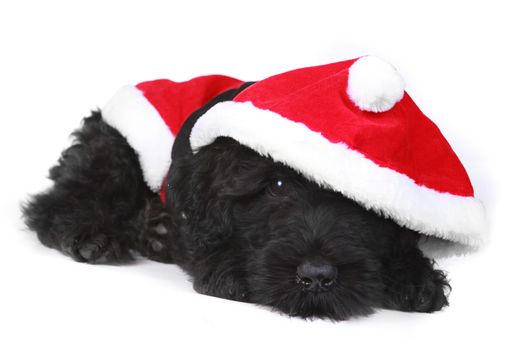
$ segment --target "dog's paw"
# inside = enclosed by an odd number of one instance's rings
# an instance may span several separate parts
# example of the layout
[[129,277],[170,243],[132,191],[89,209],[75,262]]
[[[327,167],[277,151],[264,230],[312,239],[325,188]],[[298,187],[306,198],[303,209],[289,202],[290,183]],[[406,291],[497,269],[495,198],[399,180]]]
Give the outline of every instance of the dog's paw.
[[228,278],[223,282],[225,286],[223,286],[225,294],[227,294],[227,299],[238,301],[247,301],[248,293],[245,287],[244,283],[240,283],[240,281],[233,278]]
[[156,225],[143,230],[140,234],[137,241],[137,251],[143,256],[149,259],[161,262],[171,262],[171,256],[169,247],[167,227],[160,223]]
[[444,307],[448,306],[448,295],[451,289],[444,272],[440,270],[434,270],[428,277],[426,275],[414,284],[409,283],[401,289],[397,302],[398,304],[398,308],[403,311],[426,312],[428,313],[441,310]]
[[217,297],[236,301],[247,302],[248,300],[248,290],[243,280],[233,275],[228,275],[226,276],[221,276],[211,281],[204,282],[200,281],[194,281],[194,289],[199,293]]
[[116,260],[123,261],[132,260],[128,250],[124,249],[120,246],[122,245],[110,236],[103,234],[95,234],[93,235],[76,237],[63,246],[62,249],[65,253],[71,256],[74,260],[93,264],[110,263]]
[[144,220],[142,228],[136,240],[136,250],[143,256],[149,259],[161,262],[171,262],[172,260],[169,241],[170,237],[169,238],[170,233],[173,229],[173,225],[170,217],[161,203],[152,202],[147,204],[144,214]]

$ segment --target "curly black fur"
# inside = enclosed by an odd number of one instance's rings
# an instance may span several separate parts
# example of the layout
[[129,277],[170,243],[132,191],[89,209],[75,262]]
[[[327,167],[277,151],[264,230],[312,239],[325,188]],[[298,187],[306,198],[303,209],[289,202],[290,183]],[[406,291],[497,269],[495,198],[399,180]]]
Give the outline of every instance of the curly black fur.
[[[62,154],[58,164],[49,171],[54,187],[33,197],[22,209],[29,228],[35,231],[43,244],[61,251],[78,261],[93,263],[123,263],[131,260],[136,253],[158,261],[179,264],[193,279],[194,287],[198,292],[219,297],[261,304],[293,316],[328,318],[338,320],[369,314],[377,307],[408,311],[433,312],[447,305],[447,293],[450,288],[444,272],[436,269],[434,261],[424,257],[418,247],[419,235],[366,209],[337,193],[324,189],[287,167],[259,154],[229,138],[219,138],[193,155],[184,144],[175,145],[172,165],[168,175],[167,203],[164,207],[157,195],[149,190],[144,181],[137,156],[120,134],[102,120],[99,112],[94,112],[74,134],[76,142]],[[306,261],[320,261],[336,269],[338,275],[328,287],[314,290],[305,287],[298,275],[298,267]]]
[[77,261],[93,263],[110,262],[122,263],[133,260],[133,250],[153,260],[170,261],[168,254],[160,246],[160,240],[165,240],[167,228],[171,223],[157,194],[153,193],[145,184],[137,157],[124,138],[114,129],[105,123],[98,111],[83,121],[83,127],[72,134],[75,140],[72,146],[64,151],[57,165],[50,169],[49,178],[55,182],[50,189],[33,197],[23,208],[26,224],[32,230],[36,231],[41,242],[46,246],[60,250]]
[[[371,212],[339,194],[322,188],[285,166],[266,158],[228,138],[218,138],[214,143],[201,149],[195,155],[179,158],[173,162],[168,178],[168,208],[188,258],[182,265],[194,279],[194,286],[199,292],[225,298],[247,301],[270,306],[288,314],[303,317],[326,317],[339,320],[354,316],[370,314],[375,307],[427,312],[438,310],[447,304],[445,292],[448,287],[444,272],[434,269],[434,262],[423,256],[417,246],[419,235]],[[329,291],[313,292],[306,290],[297,281],[297,268],[303,261],[322,258],[338,268],[338,276],[333,287]]]

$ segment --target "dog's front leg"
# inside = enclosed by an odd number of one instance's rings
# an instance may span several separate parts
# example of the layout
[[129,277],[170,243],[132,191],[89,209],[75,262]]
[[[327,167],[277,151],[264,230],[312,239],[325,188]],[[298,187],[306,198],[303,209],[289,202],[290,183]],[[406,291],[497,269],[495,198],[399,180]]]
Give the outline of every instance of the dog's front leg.
[[448,305],[447,297],[450,290],[450,286],[447,280],[445,272],[435,268],[435,261],[424,256],[420,249],[417,246],[418,237],[416,233],[403,229],[400,240],[391,252],[389,257],[384,261],[383,274],[383,279],[385,283],[385,292],[384,307],[392,309],[404,311],[427,312],[437,311]]
[[134,242],[134,249],[141,255],[149,259],[167,263],[176,262],[174,258],[182,258],[183,249],[175,242],[176,235],[172,220],[167,210],[159,197],[155,197],[148,200],[145,205],[140,216],[141,220],[136,238]]
[[239,257],[234,250],[226,250],[222,251],[218,251],[202,257],[194,264],[192,270],[194,289],[199,293],[222,298],[239,301],[248,301],[249,295],[245,278],[245,272],[239,269],[239,266],[244,266]]
[[143,209],[147,202],[156,196],[147,186],[144,180],[137,156],[124,137],[103,121],[100,112],[93,112],[92,116],[85,119],[81,128],[74,133],[75,143],[64,151],[57,165],[50,170],[50,178],[54,181],[53,186],[44,192],[32,197],[24,206],[24,215],[27,226],[37,232],[40,241],[47,246],[57,249],[78,261],[91,263],[116,262],[124,262],[133,259],[132,252],[143,226]]

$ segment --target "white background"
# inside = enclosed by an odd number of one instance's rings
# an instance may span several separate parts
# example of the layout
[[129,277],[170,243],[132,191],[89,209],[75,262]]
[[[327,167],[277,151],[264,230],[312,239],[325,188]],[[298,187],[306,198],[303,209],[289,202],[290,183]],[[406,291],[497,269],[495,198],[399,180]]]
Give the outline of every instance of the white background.
[[[523,349],[524,269],[522,254],[524,241],[523,212],[525,101],[524,11],[518,2],[417,1],[301,2],[270,1],[233,3],[224,0],[208,2],[112,1],[13,1],[0,3],[0,157],[2,164],[0,187],[0,349],[206,348],[253,349],[310,348],[356,349],[367,348],[441,349],[449,347]],[[252,81],[293,68],[347,59],[364,54],[375,54],[392,62],[406,79],[408,91],[423,111],[439,125],[467,167],[478,196],[485,202],[491,226],[492,240],[485,250],[474,255],[440,261],[440,266],[449,271],[453,289],[448,310],[430,315],[381,311],[368,318],[339,322],[294,320],[260,307],[198,295],[178,267],[143,261],[126,267],[78,264],[57,252],[41,246],[32,232],[23,231],[18,204],[30,193],[34,193],[49,185],[45,174],[68,142],[68,135],[93,108],[103,105],[121,85],[162,77],[181,81],[202,74],[221,73]]]

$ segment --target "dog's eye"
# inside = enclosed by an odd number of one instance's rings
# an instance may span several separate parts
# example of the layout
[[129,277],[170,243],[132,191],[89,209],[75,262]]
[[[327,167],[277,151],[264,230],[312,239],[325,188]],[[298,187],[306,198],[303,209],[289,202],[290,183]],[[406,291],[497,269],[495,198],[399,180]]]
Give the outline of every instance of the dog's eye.
[[268,192],[273,195],[278,195],[282,194],[286,186],[285,185],[285,181],[282,179],[275,179],[271,181],[268,187]]

